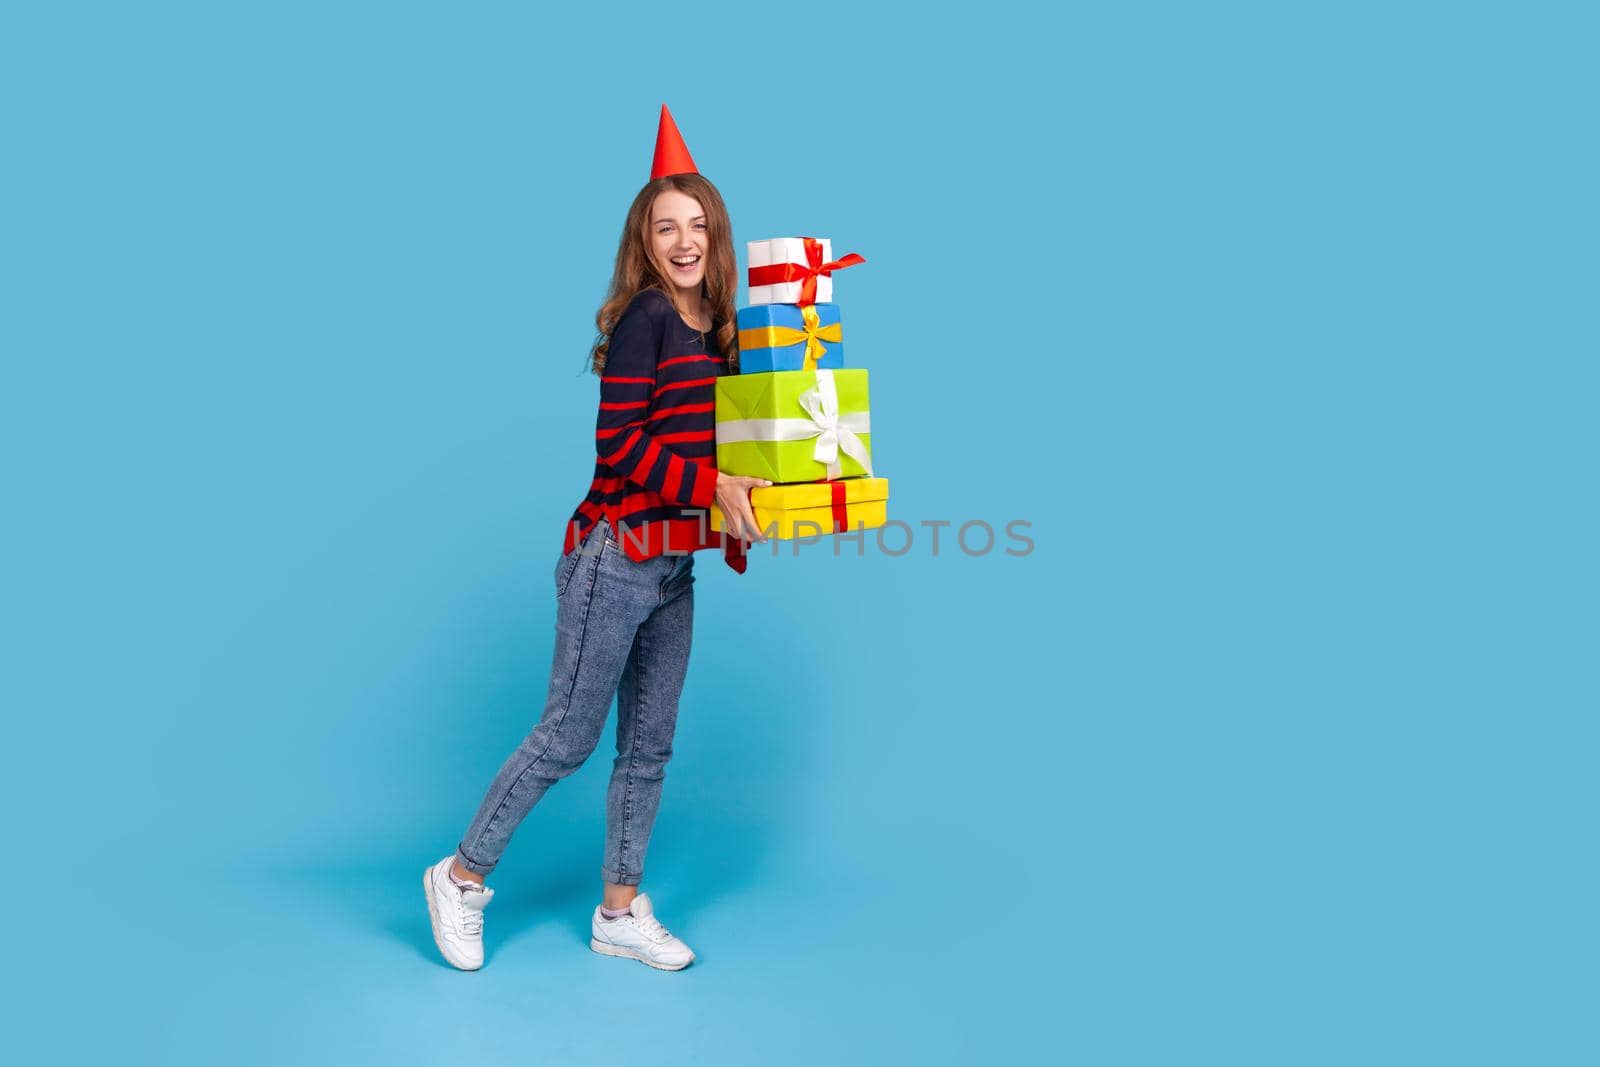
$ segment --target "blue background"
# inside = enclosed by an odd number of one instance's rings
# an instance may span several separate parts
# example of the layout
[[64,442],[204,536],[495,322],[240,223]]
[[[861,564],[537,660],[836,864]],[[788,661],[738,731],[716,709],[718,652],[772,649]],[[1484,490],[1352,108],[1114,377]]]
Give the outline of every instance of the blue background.
[[[10,1051],[102,1063],[980,1063],[1595,1062],[1595,35],[1576,5],[1248,4],[900,11],[660,4],[582,14],[524,5],[195,4],[13,10],[0,33],[4,518]],[[549,666],[554,553],[590,472],[595,382],[581,371],[625,208],[646,175],[661,101],[730,205],[737,239],[819,233],[870,261],[838,277],[852,364],[872,370],[875,455],[903,521],[1031,521],[1031,555],[932,553],[925,526],[906,555],[758,557],[742,579],[702,557],[696,647],[646,887],[701,959],[677,975],[596,956],[585,947],[603,836],[604,750],[525,821],[494,881],[485,970],[461,975],[436,958],[418,882],[452,848],[500,762],[538,716]]]

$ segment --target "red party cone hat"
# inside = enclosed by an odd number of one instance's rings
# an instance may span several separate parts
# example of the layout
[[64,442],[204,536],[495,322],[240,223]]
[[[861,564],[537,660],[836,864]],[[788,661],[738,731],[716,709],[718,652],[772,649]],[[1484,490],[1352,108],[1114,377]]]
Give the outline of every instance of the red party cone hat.
[[696,166],[667,107],[662,105],[657,139],[651,173],[651,180],[675,174],[698,173]]

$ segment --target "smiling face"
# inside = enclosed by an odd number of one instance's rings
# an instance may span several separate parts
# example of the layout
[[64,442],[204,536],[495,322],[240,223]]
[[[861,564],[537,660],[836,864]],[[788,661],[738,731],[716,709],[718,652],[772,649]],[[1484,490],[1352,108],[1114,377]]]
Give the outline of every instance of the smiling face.
[[651,256],[661,274],[687,295],[698,295],[705,276],[705,260],[707,245],[707,220],[702,206],[698,200],[676,189],[668,189],[658,194],[650,211],[649,246]]

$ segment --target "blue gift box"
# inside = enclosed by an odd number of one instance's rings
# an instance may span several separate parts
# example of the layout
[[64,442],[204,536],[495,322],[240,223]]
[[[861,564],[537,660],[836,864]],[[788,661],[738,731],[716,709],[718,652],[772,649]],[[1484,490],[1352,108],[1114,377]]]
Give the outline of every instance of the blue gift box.
[[[739,336],[739,365],[741,373],[750,373],[844,368],[842,330],[838,305],[819,303],[805,308],[788,304],[769,304],[744,307],[737,310],[736,325]],[[807,347],[813,349],[816,361],[807,363]]]

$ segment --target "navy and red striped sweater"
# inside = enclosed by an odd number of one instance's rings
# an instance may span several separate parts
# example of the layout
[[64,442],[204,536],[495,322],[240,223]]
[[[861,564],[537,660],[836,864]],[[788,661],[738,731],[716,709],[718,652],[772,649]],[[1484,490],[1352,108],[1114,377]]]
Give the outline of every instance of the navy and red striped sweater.
[[588,492],[569,520],[562,552],[571,552],[603,514],[628,557],[640,562],[670,551],[683,552],[722,547],[727,565],[742,574],[748,563],[741,542],[710,530],[708,511],[715,498],[717,471],[715,464],[714,379],[729,372],[725,357],[716,351],[715,334],[700,334],[681,319],[665,292],[650,288],[635,295],[613,328],[601,381],[596,436],[596,469]]

